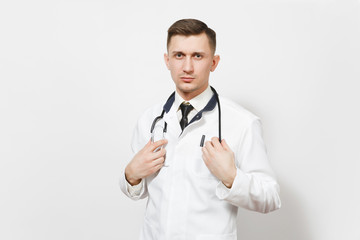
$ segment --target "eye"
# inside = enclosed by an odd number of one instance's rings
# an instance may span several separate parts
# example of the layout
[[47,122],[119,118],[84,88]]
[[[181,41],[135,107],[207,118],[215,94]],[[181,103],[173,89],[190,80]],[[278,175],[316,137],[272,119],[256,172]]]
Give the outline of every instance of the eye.
[[176,58],[180,58],[184,55],[181,53],[176,53],[175,56]]
[[195,54],[195,58],[197,59],[201,59],[202,57],[202,55],[200,54]]

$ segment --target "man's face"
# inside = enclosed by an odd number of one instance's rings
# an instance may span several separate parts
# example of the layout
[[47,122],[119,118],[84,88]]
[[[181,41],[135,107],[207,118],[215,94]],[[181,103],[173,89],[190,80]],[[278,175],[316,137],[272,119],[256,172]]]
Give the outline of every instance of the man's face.
[[185,100],[189,100],[203,92],[208,86],[210,72],[214,71],[221,57],[214,55],[210,47],[209,41],[205,33],[197,35],[186,36],[180,35],[176,35],[171,38],[168,48],[168,54],[164,54],[164,58],[168,69],[170,70],[172,78],[176,86],[177,91]]

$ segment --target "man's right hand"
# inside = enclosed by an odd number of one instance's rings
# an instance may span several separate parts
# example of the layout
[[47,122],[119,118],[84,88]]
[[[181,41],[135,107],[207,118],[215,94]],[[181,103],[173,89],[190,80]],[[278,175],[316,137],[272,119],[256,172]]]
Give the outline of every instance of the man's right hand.
[[156,172],[164,165],[166,151],[164,147],[154,153],[154,150],[168,143],[166,139],[162,139],[153,143],[151,140],[137,153],[129,163],[125,169],[125,176],[127,181],[132,185],[136,185],[140,183],[142,179]]

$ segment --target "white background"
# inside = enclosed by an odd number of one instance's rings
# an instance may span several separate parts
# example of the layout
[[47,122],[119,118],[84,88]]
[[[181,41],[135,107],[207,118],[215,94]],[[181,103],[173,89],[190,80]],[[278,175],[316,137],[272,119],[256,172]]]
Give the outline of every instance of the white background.
[[360,115],[359,111],[360,49],[360,2],[355,0],[319,1],[211,1],[102,1],[5,1],[0,1],[0,239],[52,240],[65,239],[137,239],[141,225],[146,201],[133,202],[122,194],[118,186],[120,169],[125,166],[131,154],[129,143],[136,120],[145,108],[160,101],[165,101],[174,88],[172,81],[163,61],[163,54],[166,50],[166,31],[173,22],[182,18],[200,18],[217,32],[218,47],[216,52],[222,57],[219,66],[211,76],[211,83],[220,94],[231,98],[261,117],[269,156],[281,187],[282,209],[266,215],[240,209],[238,220],[239,239],[246,240],[274,239],[281,240],[360,240],[360,234]]

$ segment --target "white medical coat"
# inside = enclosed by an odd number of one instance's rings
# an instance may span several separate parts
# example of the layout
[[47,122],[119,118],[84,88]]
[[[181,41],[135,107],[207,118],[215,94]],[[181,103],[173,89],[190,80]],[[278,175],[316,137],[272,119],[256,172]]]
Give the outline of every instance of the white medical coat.
[[[268,160],[262,136],[261,124],[259,118],[235,103],[225,98],[220,97],[222,120],[222,135],[234,153],[237,170],[237,174],[230,190],[212,174],[206,166],[202,158],[200,143],[203,134],[206,141],[218,136],[218,108],[213,106],[211,110],[203,112],[201,118],[191,123],[182,131],[180,127],[175,107],[170,108],[163,118],[167,125],[166,163],[169,167],[164,167],[158,172],[142,180],[140,193],[136,195],[129,194],[129,186],[123,172],[120,181],[121,190],[130,198],[136,200],[148,197],[143,227],[140,236],[140,240],[237,240],[236,225],[237,208],[240,207],[259,212],[266,213],[280,208],[279,188]],[[144,147],[150,138],[150,128],[153,121],[163,110],[163,105],[159,104],[147,110],[140,118],[134,132],[132,147],[134,154]]]

